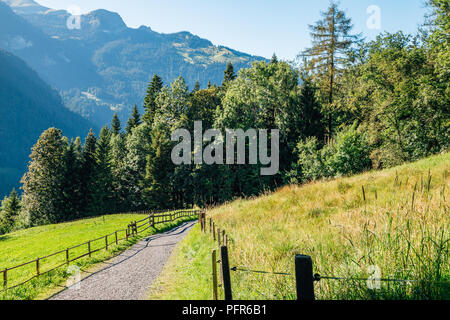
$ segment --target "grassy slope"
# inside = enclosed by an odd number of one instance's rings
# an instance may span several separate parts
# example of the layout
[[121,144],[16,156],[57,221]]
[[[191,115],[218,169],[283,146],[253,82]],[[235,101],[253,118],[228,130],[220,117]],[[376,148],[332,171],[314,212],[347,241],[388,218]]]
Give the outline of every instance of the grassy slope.
[[[42,257],[108,234],[120,229],[125,229],[129,222],[142,219],[144,215],[132,214],[116,214],[72,222],[38,227],[20,231],[0,236],[0,270]],[[0,299],[32,299],[43,294],[57,285],[63,280],[69,276],[66,272],[67,268],[62,268],[40,277],[28,284],[10,291],[6,294],[0,292]],[[111,257],[135,243],[138,239],[134,239],[127,242],[123,241],[117,245],[111,245],[110,250],[97,252],[90,258],[83,258],[71,264],[81,267],[86,267],[105,260]],[[27,266],[8,272],[8,284],[11,286],[33,276],[36,272],[36,265],[32,264]],[[41,273],[65,262],[65,252],[56,256],[41,261]],[[181,219],[175,222],[159,225],[156,230],[152,228],[140,235],[141,237],[165,230],[186,220]],[[70,251],[71,258],[87,253],[87,245]],[[92,243],[91,250],[104,246],[106,241],[102,240]],[[109,237],[109,243],[115,242],[115,236]],[[124,232],[119,233],[119,238],[125,237]]]
[[[288,186],[274,193],[259,198],[236,201],[209,211],[207,217],[212,217],[219,227],[226,230],[234,242],[230,248],[230,265],[260,270],[294,273],[294,256],[301,253],[312,256],[315,271],[325,276],[368,277],[370,266],[379,266],[382,277],[393,277],[404,279],[447,281],[447,284],[439,285],[425,282],[413,283],[382,283],[379,290],[369,290],[365,281],[339,281],[323,280],[315,286],[317,299],[405,299],[450,298],[449,236],[448,200],[450,157],[447,153],[395,168],[326,182],[316,182],[301,186]],[[214,246],[209,235],[202,235],[198,227],[177,247],[168,265],[149,296],[153,299],[211,299],[211,250]],[[235,299],[295,299],[295,278],[291,276],[274,276],[243,273],[232,273],[233,294]],[[430,169],[431,179],[430,187],[428,192],[428,173]],[[366,202],[363,198],[362,185],[366,191]]]

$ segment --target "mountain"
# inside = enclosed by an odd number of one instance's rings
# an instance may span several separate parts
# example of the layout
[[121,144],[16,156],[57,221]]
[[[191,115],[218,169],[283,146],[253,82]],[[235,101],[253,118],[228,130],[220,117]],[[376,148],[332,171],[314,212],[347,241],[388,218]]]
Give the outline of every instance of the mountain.
[[51,85],[59,90],[67,107],[100,126],[109,123],[114,112],[118,112],[122,121],[126,120],[134,103],[141,105],[149,82],[155,73],[161,76],[166,84],[183,75],[191,89],[198,80],[204,87],[209,80],[220,85],[227,62],[232,62],[237,70],[263,58],[249,55],[221,46],[217,46],[206,40],[187,32],[168,34],[158,33],[147,27],[129,28],[118,14],[105,10],[97,10],[78,17],[72,17],[66,10],[54,10],[43,7],[31,0],[2,0],[13,8],[9,11],[0,3],[0,27],[7,26],[0,36],[0,45],[22,58],[34,68]]
[[12,7],[14,7],[16,11],[24,14],[37,13],[43,13],[51,9],[44,7],[40,5],[34,1],[30,0],[3,0],[5,3]]
[[36,142],[42,132],[50,127],[56,127],[62,130],[64,135],[70,137],[80,136],[84,137],[92,126],[87,120],[69,110],[63,105],[60,95],[41,79],[36,72],[29,68],[24,61],[10,53],[0,50],[0,161],[0,197],[9,193],[13,187],[17,188],[19,180],[25,171],[31,148]]

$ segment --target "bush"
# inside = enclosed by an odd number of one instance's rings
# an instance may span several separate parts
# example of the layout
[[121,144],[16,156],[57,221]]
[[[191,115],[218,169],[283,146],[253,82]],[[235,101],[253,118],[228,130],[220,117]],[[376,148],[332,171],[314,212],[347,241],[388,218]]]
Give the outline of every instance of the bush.
[[319,179],[326,176],[326,170],[323,159],[323,153],[320,147],[318,140],[314,137],[306,138],[306,141],[300,141],[297,147],[298,161],[294,168],[297,172],[298,181],[301,182]]
[[320,145],[318,141],[315,137],[308,138],[304,141],[300,141],[297,146],[298,162],[294,164],[292,169],[286,176],[290,183],[297,183],[342,175],[350,175],[358,173],[371,168],[370,147],[367,141],[365,134],[357,132],[356,125],[354,125],[342,131],[337,135],[335,142],[327,145],[320,149]]
[[356,174],[371,168],[370,147],[367,141],[365,134],[358,132],[355,124],[347,129],[339,133],[336,139],[336,142],[332,149],[334,149],[330,155],[329,161],[327,161],[327,167],[330,167],[330,172],[332,172],[336,175],[349,175]]

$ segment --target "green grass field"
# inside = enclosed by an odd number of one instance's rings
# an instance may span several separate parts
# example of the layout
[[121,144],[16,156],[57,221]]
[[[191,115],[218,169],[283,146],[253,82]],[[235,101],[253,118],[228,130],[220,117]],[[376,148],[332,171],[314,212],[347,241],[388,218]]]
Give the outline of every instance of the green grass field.
[[[132,214],[116,214],[71,222],[37,227],[0,236],[0,271],[48,255],[109,234],[117,230],[126,229],[130,222],[142,219],[146,215]],[[68,266],[43,275],[20,287],[0,293],[0,299],[27,299],[42,298],[70,275],[67,272]],[[119,242],[119,245],[112,245],[115,241],[115,236],[111,236],[107,242],[111,243],[108,251],[103,250],[93,254],[91,258],[83,258],[70,264],[85,268],[112,257],[135,243],[140,238],[159,232],[164,231],[177,225],[189,219],[185,218],[174,222],[158,225],[155,229],[151,228],[144,232],[137,238]],[[36,264],[34,263],[8,272],[8,288],[26,280],[36,274]],[[55,256],[40,261],[40,269],[42,273],[64,263],[66,256],[64,252]],[[70,257],[74,258],[88,252],[87,245],[70,250]],[[92,251],[105,246],[104,238],[91,244]],[[125,238],[125,232],[120,232],[118,238]],[[0,290],[4,279],[0,276]]]
[[[316,299],[450,299],[449,233],[448,196],[449,185],[450,152],[387,170],[370,172],[356,176],[312,183],[302,186],[287,186],[273,193],[252,199],[242,199],[207,211],[207,218],[212,217],[220,229],[225,229],[232,240],[230,248],[230,265],[255,270],[294,273],[294,258],[296,254],[306,254],[312,257],[315,272],[325,276],[352,278],[348,281],[323,280],[315,284]],[[211,250],[216,247],[209,234],[203,235],[197,226],[178,246],[161,276],[148,294],[151,299],[212,299],[211,263]],[[231,272],[234,299],[296,299],[295,276],[268,275],[238,272]],[[416,282],[382,282],[379,288],[369,288],[366,282],[353,279],[370,277],[375,267],[379,269],[381,278],[390,278],[420,280]],[[365,190],[365,200],[362,189],[363,185]]]

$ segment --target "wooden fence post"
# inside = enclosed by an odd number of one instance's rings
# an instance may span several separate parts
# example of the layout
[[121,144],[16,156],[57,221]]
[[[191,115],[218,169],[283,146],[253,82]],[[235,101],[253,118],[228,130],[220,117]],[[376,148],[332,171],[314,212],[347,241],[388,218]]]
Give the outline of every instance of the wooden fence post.
[[297,289],[297,300],[308,301],[315,300],[314,290],[313,275],[313,265],[312,260],[310,256],[302,255],[297,255],[295,258],[296,287]]
[[224,246],[227,246],[226,241],[226,233],[224,229],[222,232],[222,242]]
[[36,264],[36,272],[39,277],[40,274],[40,267],[39,263],[40,259],[38,258],[37,257]]
[[118,243],[118,233],[119,232],[115,231],[115,236],[116,246]]
[[128,241],[128,236],[129,238],[128,231],[129,229],[128,228],[125,230],[126,234],[126,241]]
[[204,229],[203,227],[203,232],[206,233],[206,228],[207,230],[206,224],[207,226],[206,212],[203,212],[203,225]]
[[108,236],[105,236],[105,241],[106,247],[105,247],[107,251],[108,249]]
[[215,226],[215,222],[213,222],[213,237],[214,243],[216,241],[216,237]]
[[7,273],[8,269],[5,269],[3,272],[3,285],[5,291],[7,288]]
[[69,249],[66,249],[66,263],[69,264]]
[[209,218],[209,231],[211,234],[212,230],[212,218]]
[[221,245],[221,235],[220,228],[217,229],[218,242],[219,248]]
[[217,261],[216,250],[213,250],[212,253],[212,268],[213,286],[213,300],[218,300],[218,292],[217,273]]
[[91,257],[91,243],[89,240],[88,245],[88,249],[89,257]]
[[224,292],[225,300],[232,300],[232,292],[231,285],[230,270],[229,265],[228,250],[226,246],[222,246],[221,249],[221,255],[222,275]]

